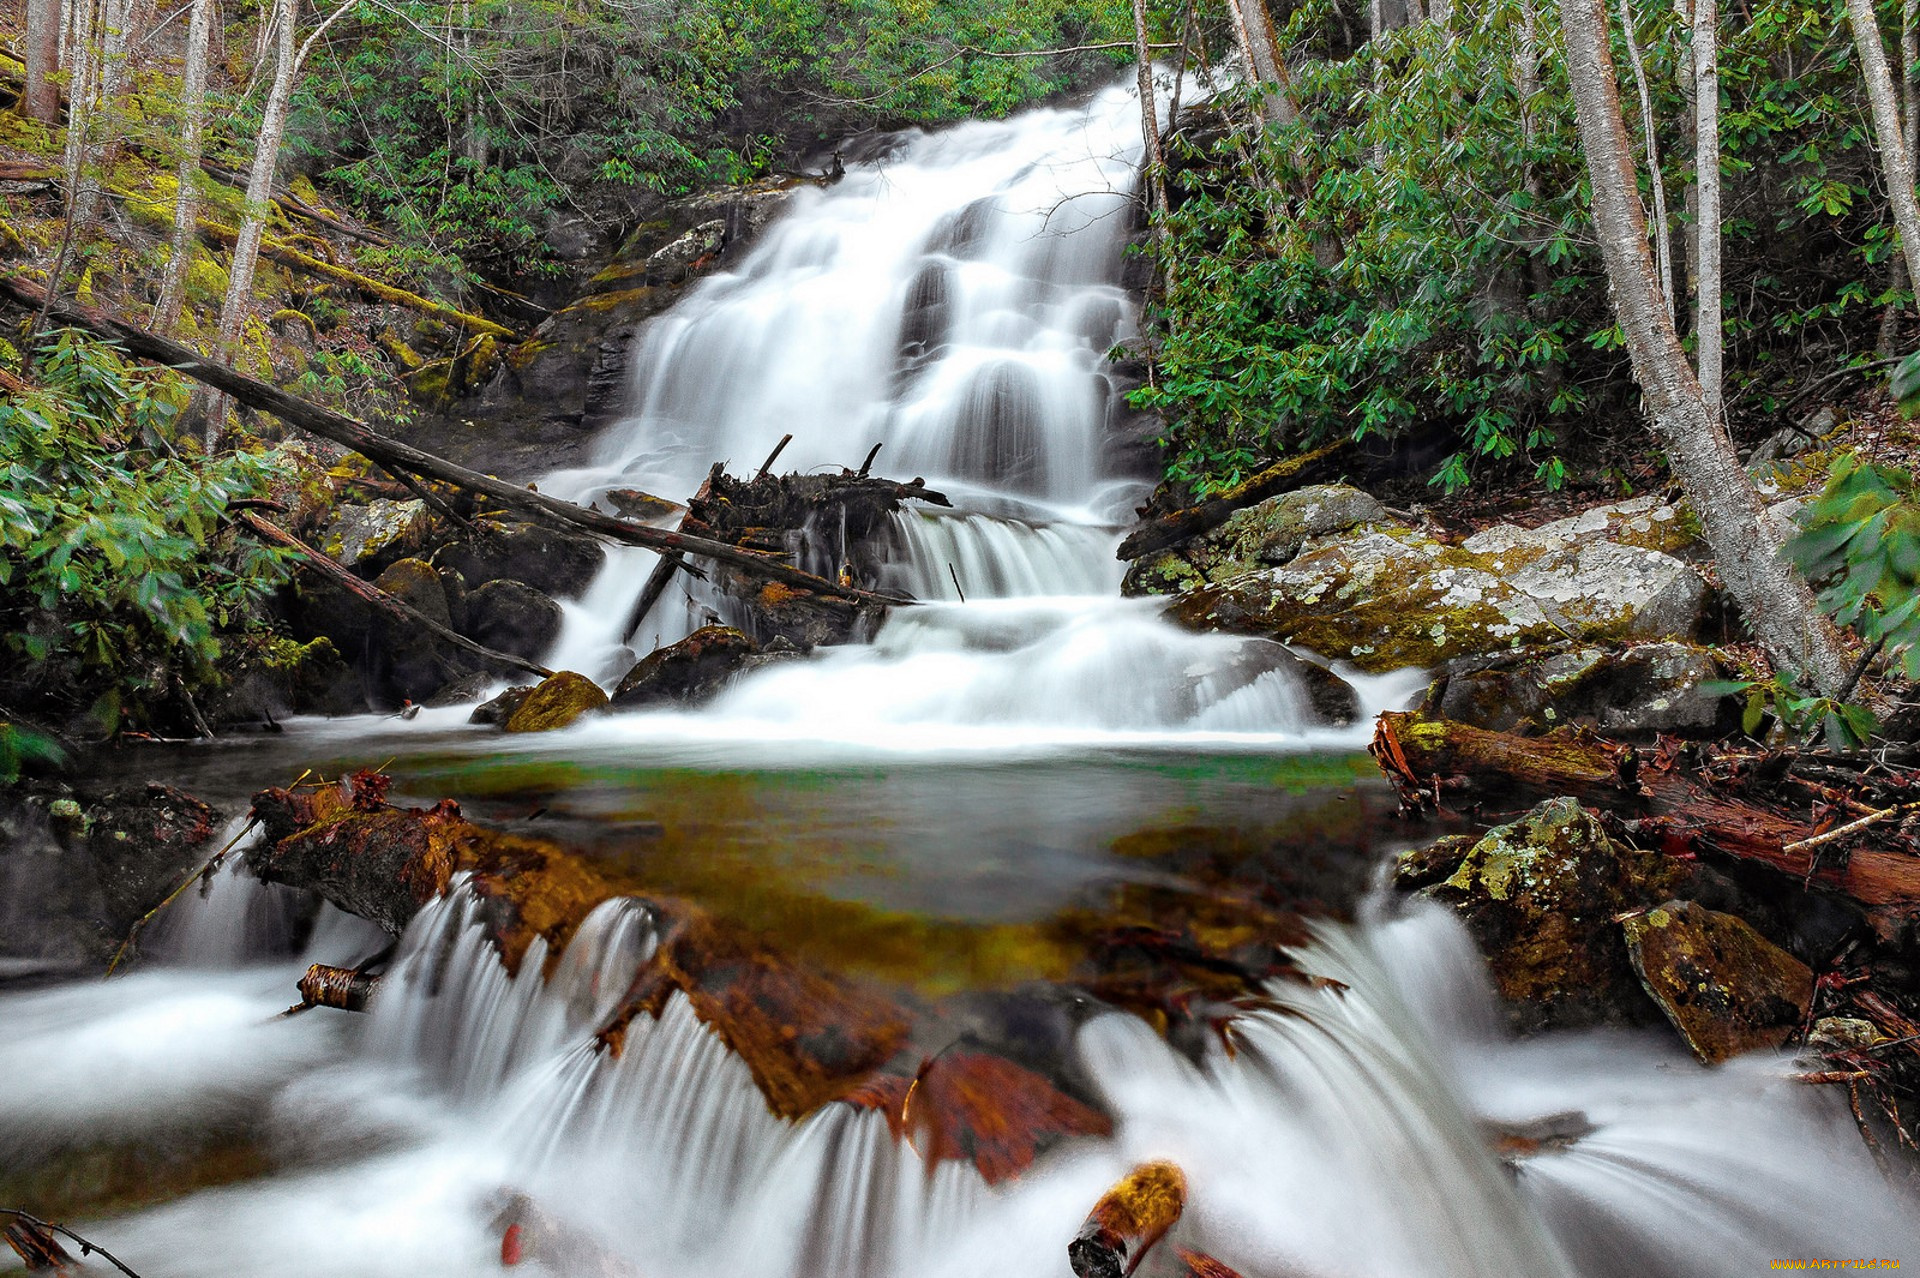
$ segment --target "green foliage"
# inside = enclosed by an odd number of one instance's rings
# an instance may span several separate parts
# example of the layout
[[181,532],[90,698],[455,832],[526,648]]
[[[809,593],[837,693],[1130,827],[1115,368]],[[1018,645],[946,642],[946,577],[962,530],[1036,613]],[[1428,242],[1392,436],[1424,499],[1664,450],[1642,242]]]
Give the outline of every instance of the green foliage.
[[610,223],[630,214],[636,190],[666,197],[765,175],[788,141],[880,123],[935,123],[978,114],[1000,115],[1111,64],[1101,57],[1007,58],[990,54],[1128,38],[1129,9],[1113,0],[978,0],[939,5],[920,0],[640,0],[610,6],[571,0],[472,0],[455,8],[419,0],[365,3],[313,59],[290,144],[310,157],[332,188],[400,230],[410,247],[434,255],[433,270],[558,270],[544,237],[555,219],[581,214]]
[[1801,529],[1784,549],[1817,588],[1820,605],[1840,624],[1853,627],[1864,640],[1900,656],[1908,679],[1920,679],[1920,496],[1910,471],[1868,463],[1849,451],[1835,459],[1827,484],[1797,517]]
[[28,767],[35,763],[58,768],[67,762],[66,753],[54,739],[44,733],[0,720],[0,785],[8,785],[17,781]]
[[[1297,122],[1255,138],[1236,131],[1176,162],[1175,209],[1156,252],[1166,286],[1163,346],[1153,383],[1135,401],[1166,416],[1170,475],[1204,492],[1229,485],[1254,465],[1339,435],[1415,438],[1440,457],[1432,478],[1452,490],[1485,468],[1530,465],[1538,481],[1555,487],[1568,473],[1562,450],[1641,432],[1642,417],[1596,253],[1554,5],[1498,0],[1349,49],[1331,0],[1312,0],[1293,11],[1284,41],[1294,53]],[[1872,346],[1881,309],[1912,297],[1888,286],[1892,228],[1870,144],[1865,99],[1842,12],[1831,0],[1759,0],[1721,30],[1722,164],[1729,203],[1723,235],[1728,404],[1735,430],[1755,429],[1816,369]],[[1672,6],[1638,5],[1635,35],[1645,54],[1677,260],[1684,262],[1686,188],[1691,182],[1685,43]],[[1645,145],[1629,88],[1629,132],[1638,159]],[[1616,65],[1626,66],[1623,34],[1615,23]],[[1253,104],[1232,102],[1230,118],[1247,119]]]
[[1880,725],[1876,716],[1867,707],[1803,691],[1795,681],[1777,674],[1764,679],[1702,682],[1700,691],[1715,696],[1740,696],[1743,700],[1742,731],[1757,738],[1770,715],[1790,734],[1805,740],[1819,734],[1834,748],[1856,748],[1868,744]]
[[181,457],[175,447],[174,422],[186,399],[183,383],[170,372],[133,367],[109,346],[65,330],[44,341],[34,371],[42,386],[0,402],[0,647],[27,692],[95,698],[104,716],[116,719],[179,676],[205,677],[220,654],[219,630],[245,624],[259,601],[283,579],[280,556],[251,541],[222,536],[222,520],[234,500],[261,494],[268,476],[266,462],[244,453],[211,459]]
[[[1302,109],[1297,123],[1267,133],[1237,162],[1233,137],[1200,162],[1229,169],[1227,182],[1188,188],[1160,249],[1167,280],[1167,335],[1157,383],[1135,399],[1172,417],[1172,474],[1204,490],[1226,486],[1273,453],[1307,448],[1338,434],[1398,436],[1419,425],[1446,423],[1455,443],[1437,478],[1450,489],[1465,483],[1474,460],[1529,456],[1549,485],[1564,475],[1553,451],[1554,421],[1583,406],[1583,390],[1565,377],[1570,348],[1591,342],[1603,319],[1576,181],[1580,159],[1557,59],[1538,64],[1547,87],[1527,98],[1516,75],[1521,9],[1502,0],[1456,36],[1430,24],[1399,31],[1350,59],[1306,62],[1295,85]],[[1297,42],[1326,18],[1320,5],[1296,11],[1291,34]]]

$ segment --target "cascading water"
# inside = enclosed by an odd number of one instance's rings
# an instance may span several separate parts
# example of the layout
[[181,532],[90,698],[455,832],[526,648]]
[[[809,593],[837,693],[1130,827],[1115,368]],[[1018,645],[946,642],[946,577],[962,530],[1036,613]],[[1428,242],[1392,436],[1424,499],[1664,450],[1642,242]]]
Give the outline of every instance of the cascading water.
[[[806,189],[735,272],[710,279],[646,331],[633,364],[632,414],[603,437],[593,466],[548,477],[542,488],[588,501],[617,486],[676,496],[692,492],[715,460],[749,470],[783,433],[795,436],[780,462],[798,469],[855,464],[877,441],[888,473],[921,476],[955,501],[952,512],[913,508],[895,515],[881,583],[939,605],[897,611],[871,646],[852,646],[747,679],[706,716],[750,736],[770,725],[865,733],[874,741],[990,725],[1071,733],[1206,730],[1297,736],[1315,721],[1268,643],[1189,635],[1157,620],[1155,608],[1119,599],[1118,533],[1147,484],[1112,465],[1110,441],[1124,405],[1106,353],[1131,332],[1132,303],[1119,284],[1140,149],[1137,98],[1116,88],[1086,106],[908,139],[884,161],[854,168],[831,190]],[[613,556],[548,661],[611,680],[633,661],[619,634],[654,556],[634,551]],[[663,605],[637,638],[671,641],[711,614],[730,620],[727,600],[686,592],[671,617]]]
[[[600,904],[557,956],[537,942],[509,977],[488,938],[489,907],[463,885],[421,910],[401,940],[367,1019],[319,1010],[280,1020],[304,962],[364,963],[387,944],[368,924],[260,886],[233,868],[183,900],[154,966],[114,982],[4,991],[0,1012],[0,1168],[83,1165],[97,1148],[188,1150],[176,1200],[86,1225],[148,1278],[467,1278],[500,1265],[503,1221],[519,1223],[532,1273],[727,1278],[1059,1277],[1068,1240],[1099,1193],[1139,1160],[1170,1157],[1188,1171],[1192,1197],[1170,1242],[1213,1251],[1251,1277],[1609,1278],[1622,1273],[1747,1276],[1776,1256],[1920,1256],[1912,1209],[1880,1180],[1835,1095],[1791,1081],[1784,1060],[1751,1057],[1708,1072],[1658,1036],[1602,1031],[1509,1042],[1470,939],[1447,912],[1375,899],[1355,926],[1321,925],[1294,958],[1320,982],[1280,982],[1189,1058],[1126,1013],[1098,1014],[1064,1048],[1115,1121],[1112,1137],[1069,1140],[1015,1179],[991,1188],[967,1163],[929,1164],[876,1113],[833,1102],[794,1124],[773,1117],[747,1068],[678,994],[631,1024],[618,1055],[593,1037],[657,945],[652,908],[632,899]],[[1117,599],[1116,532],[1143,487],[1104,461],[1117,388],[1102,356],[1130,322],[1117,276],[1138,143],[1134,101],[1113,91],[1088,106],[916,138],[827,191],[808,190],[736,272],[708,280],[649,330],[636,365],[635,410],[590,466],[541,485],[582,498],[624,485],[681,496],[719,459],[749,468],[791,430],[790,465],[853,463],[883,440],[891,474],[923,474],[957,510],[903,512],[888,535],[886,582],[930,602],[897,611],[873,640],[759,670],[700,713],[604,720],[499,752],[563,752],[565,767],[639,770],[638,755],[703,775],[685,792],[617,793],[607,819],[660,815],[655,841],[615,849],[645,871],[675,822],[716,833],[701,807],[750,804],[740,740],[773,741],[772,765],[799,771],[752,852],[759,875],[797,874],[840,908],[859,895],[1013,925],[1061,909],[1091,877],[1143,878],[1101,854],[1124,833],[1239,822],[1236,849],[1272,847],[1278,824],[1325,832],[1346,800],[1292,803],[1299,772],[1174,785],[1145,765],[1060,757],[1058,745],[1301,743],[1313,717],[1278,646],[1173,630],[1148,602]],[[553,663],[612,678],[629,657],[618,633],[654,557],[619,552],[571,616]],[[921,756],[901,785],[821,780],[851,744],[978,747],[963,769]],[[776,868],[799,819],[884,890],[825,873],[816,843]],[[1569,1137],[1504,1165],[1496,1136],[1564,1115]],[[725,601],[703,596],[649,621],[668,640]],[[1361,682],[1375,704],[1410,684]]]

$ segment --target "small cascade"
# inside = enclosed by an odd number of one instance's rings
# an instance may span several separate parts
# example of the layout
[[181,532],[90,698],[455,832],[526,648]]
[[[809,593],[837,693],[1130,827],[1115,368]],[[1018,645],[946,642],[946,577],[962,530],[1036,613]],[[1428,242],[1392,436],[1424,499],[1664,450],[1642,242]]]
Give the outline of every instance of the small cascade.
[[635,901],[607,901],[589,915],[548,978],[546,941],[537,937],[522,959],[520,976],[510,975],[496,953],[487,928],[484,903],[460,882],[445,896],[427,905],[409,925],[398,955],[383,980],[374,1008],[371,1048],[378,1055],[423,1066],[457,1096],[470,1099],[493,1094],[519,1073],[543,1062],[600,1026],[656,943],[649,913]]
[[248,830],[249,817],[237,816],[209,847],[231,848],[220,868],[185,891],[156,917],[141,943],[142,952],[169,965],[222,969],[292,955],[314,905],[306,893],[262,882],[245,868],[244,853],[261,837],[257,829]]
[[894,531],[883,586],[923,600],[953,602],[974,599],[1063,596],[1116,596],[1124,566],[1112,554],[1113,531],[1104,527],[1067,523],[1039,524],[981,514],[950,515],[907,510],[894,515]]

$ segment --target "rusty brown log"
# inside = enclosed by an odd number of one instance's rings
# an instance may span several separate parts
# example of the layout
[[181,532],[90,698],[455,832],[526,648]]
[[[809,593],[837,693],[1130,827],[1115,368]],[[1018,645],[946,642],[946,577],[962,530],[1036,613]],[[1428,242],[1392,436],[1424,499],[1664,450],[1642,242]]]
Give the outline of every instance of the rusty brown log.
[[1332,472],[1329,464],[1346,450],[1351,441],[1343,439],[1313,451],[1277,462],[1234,486],[1196,505],[1151,518],[1128,535],[1119,547],[1117,558],[1131,560],[1163,550],[1209,531],[1222,524],[1236,511]]
[[[1640,843],[1676,854],[1709,854],[1767,867],[1819,889],[1847,896],[1887,924],[1920,913],[1920,854],[1882,845],[1828,850],[1814,822],[1751,795],[1734,793],[1708,775],[1713,770],[1687,766],[1678,757],[1569,733],[1530,737],[1489,731],[1415,711],[1381,715],[1370,751],[1407,801],[1416,805],[1481,806],[1494,810],[1523,807],[1542,799],[1566,795],[1629,820],[1631,831]],[[1873,839],[1876,827],[1863,827],[1857,837]]]
[[1243,1278],[1240,1273],[1208,1254],[1179,1248],[1177,1254],[1185,1268],[1184,1278]]
[[545,678],[554,675],[554,671],[528,659],[487,647],[459,634],[440,622],[357,576],[333,559],[249,510],[236,514],[237,521],[262,538],[295,552],[330,581],[377,609],[411,624],[421,626],[442,641],[487,661],[527,671]]
[[40,286],[18,274],[0,273],[0,295],[34,309],[44,306],[52,319],[116,340],[132,355],[173,367],[255,409],[275,415],[296,428],[341,444],[379,463],[481,494],[536,521],[569,526],[606,539],[656,550],[676,550],[726,563],[746,573],[817,594],[875,607],[912,604],[912,598],[842,586],[791,566],[782,559],[759,555],[722,542],[659,529],[592,510],[481,474],[373,431],[363,423],[203,358],[187,347],[89,306],[50,296]]
[[[685,555],[680,552],[664,552],[656,563],[630,613],[622,634],[622,643],[630,643],[666,589],[676,570],[685,567]],[[723,463],[714,463],[676,526],[676,532],[686,529],[693,505],[705,500],[710,493],[716,477],[722,473]],[[791,438],[788,434],[769,456],[762,468],[763,474]]]
[[378,978],[352,968],[317,963],[311,965],[297,983],[302,1008],[320,1007],[363,1013],[370,1007],[378,986]]
[[1156,1161],[1137,1166],[1098,1201],[1068,1248],[1069,1263],[1078,1278],[1124,1278],[1136,1269],[1145,1255],[1179,1218],[1185,1207],[1186,1181],[1182,1170],[1172,1162]]

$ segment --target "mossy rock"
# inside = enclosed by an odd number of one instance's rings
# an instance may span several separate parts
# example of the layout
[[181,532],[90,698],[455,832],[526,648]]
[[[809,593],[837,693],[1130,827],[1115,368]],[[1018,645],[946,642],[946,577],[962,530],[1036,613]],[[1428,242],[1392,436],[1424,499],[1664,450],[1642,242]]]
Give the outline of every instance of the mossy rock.
[[674,644],[658,649],[635,665],[618,684],[612,703],[624,709],[666,704],[697,705],[712,699],[760,647],[741,631],[727,627],[706,626]]
[[1814,986],[1808,966],[1769,942],[1743,920],[1685,900],[1671,900],[1623,922],[1631,962],[1645,989],[1702,1063],[1715,1064],[1747,1051],[1781,1048],[1805,1024]]
[[1488,831],[1446,870],[1459,845],[1402,855],[1396,878],[1403,882],[1426,882],[1420,893],[1450,907],[1464,920],[1485,957],[1516,1028],[1523,1030],[1613,1022],[1645,1023],[1656,1017],[1629,963],[1625,940],[1615,919],[1622,914],[1673,897],[1687,886],[1687,873],[1667,857],[1617,844],[1590,813],[1569,797],[1543,802],[1519,820]]
[[552,676],[536,686],[505,723],[505,731],[512,733],[544,732],[567,727],[587,715],[604,712],[609,706],[609,699],[599,687],[584,676],[573,672],[563,671]]
[[184,283],[184,291],[187,301],[204,305],[217,305],[222,302],[230,282],[228,273],[205,248],[196,246],[187,268]]
[[466,628],[460,633],[484,646],[530,660],[537,660],[557,639],[564,619],[560,606],[542,592],[518,580],[500,579],[483,583],[468,594],[465,603]]

